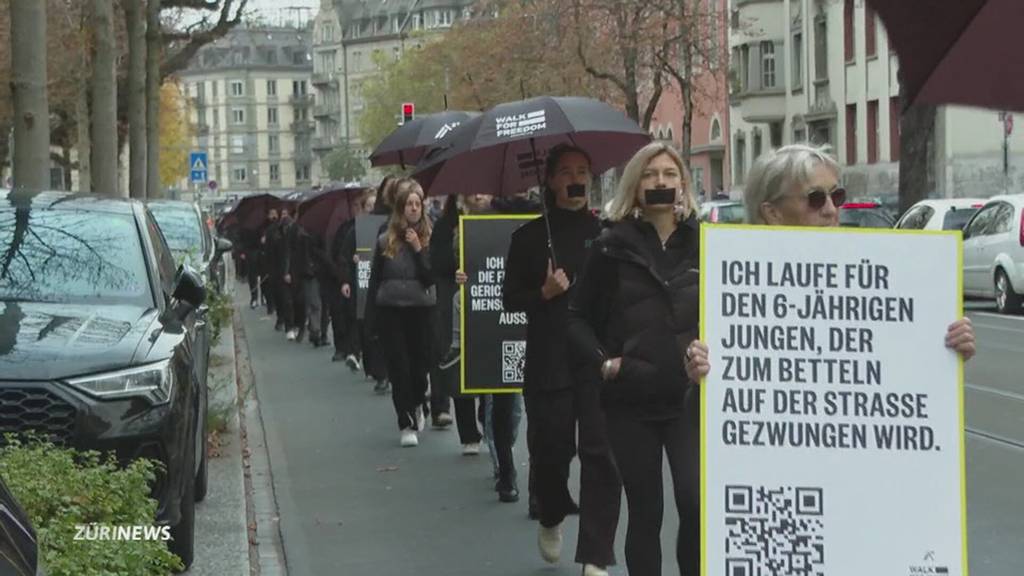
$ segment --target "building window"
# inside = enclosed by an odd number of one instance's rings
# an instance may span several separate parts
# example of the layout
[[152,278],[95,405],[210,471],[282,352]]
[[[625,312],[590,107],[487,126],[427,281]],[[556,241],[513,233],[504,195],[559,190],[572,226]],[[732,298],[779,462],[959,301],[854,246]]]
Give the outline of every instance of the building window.
[[710,138],[711,141],[717,141],[721,139],[721,124],[718,118],[714,118],[711,125]]
[[806,140],[806,128],[795,128],[793,137],[794,139],[794,143],[804,143]]
[[889,108],[890,146],[890,161],[895,162],[900,161],[900,136],[901,126],[900,122],[901,114],[900,97],[892,97],[890,100]]
[[741,133],[737,133],[734,150],[735,164],[734,183],[741,184],[745,181],[746,171],[745,165],[746,155],[746,149],[745,136]]
[[865,41],[866,57],[871,58],[875,57],[877,53],[877,44],[876,21],[875,13],[870,4],[864,2],[865,10]]
[[267,96],[277,96],[277,80],[267,80]]
[[269,134],[268,137],[268,148],[269,152],[275,154],[280,152],[280,144],[279,135],[275,134]]
[[279,164],[274,163],[269,165],[269,175],[270,181],[275,183],[280,181],[280,169]]
[[244,96],[244,86],[243,82],[237,81],[232,81],[230,84],[230,92],[231,96]]
[[232,181],[237,182],[243,183],[247,181],[248,170],[244,167],[237,167],[232,170]]
[[854,20],[854,0],[844,0],[844,55],[846,62],[852,62],[855,58],[855,52],[854,48],[855,44],[854,33],[855,29]]
[[846,157],[847,165],[855,165],[857,162],[857,140],[856,136],[857,118],[857,109],[855,104],[846,105]]
[[297,81],[293,81],[293,95],[307,95],[307,81]]
[[762,134],[759,128],[755,128],[753,132],[753,149],[752,154],[754,159],[758,158],[763,152],[763,143]]
[[761,56],[762,89],[766,89],[775,88],[776,82],[775,44],[770,41],[760,42]]
[[815,21],[814,47],[815,49],[815,79],[821,81],[828,79],[828,56],[827,33],[827,21],[823,18]]
[[773,150],[781,147],[783,143],[782,140],[783,126],[783,122],[774,122],[769,124],[770,146]]
[[215,130],[219,128],[220,124],[219,117],[220,119],[219,110],[215,108],[212,110],[212,114],[213,126]]
[[750,55],[750,50],[749,45],[745,44],[740,48],[740,67],[739,71],[740,75],[740,92],[747,92],[750,88],[750,82],[749,69],[750,65],[749,61]]
[[703,195],[705,190],[704,183],[704,167],[693,167],[692,169],[693,189],[694,193],[698,195]]
[[440,10],[436,12],[437,24],[440,27],[448,27],[452,26],[453,14],[451,10]]
[[306,181],[310,180],[310,167],[307,163],[302,165],[297,165],[295,174],[296,176],[296,181]]
[[795,90],[803,87],[803,37],[802,33],[798,32],[793,34],[792,41],[792,88]]
[[352,53],[352,67],[353,71],[358,71],[361,67],[362,56],[362,52],[357,50]]
[[423,17],[422,13],[418,12],[412,16],[412,28],[415,30],[421,30],[423,27]]
[[245,154],[245,140],[243,136],[232,136],[231,139],[231,154]]
[[878,162],[878,100],[868,101],[867,115],[868,127],[867,125],[868,148],[868,164],[874,164]]
[[232,109],[232,119],[234,124],[243,124],[245,121],[245,111],[242,109]]
[[271,107],[267,109],[267,115],[268,125],[274,126],[278,124],[278,109],[275,107]]
[[211,82],[212,90],[212,96],[215,100],[218,96],[218,83],[217,81],[213,81]]

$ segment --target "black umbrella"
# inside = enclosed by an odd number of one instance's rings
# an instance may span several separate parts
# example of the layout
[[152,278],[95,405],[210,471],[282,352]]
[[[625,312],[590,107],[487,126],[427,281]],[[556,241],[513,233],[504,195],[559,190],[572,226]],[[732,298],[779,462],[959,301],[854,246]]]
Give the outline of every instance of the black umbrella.
[[388,135],[370,155],[371,165],[375,167],[393,165],[407,166],[416,165],[429,149],[438,145],[462,123],[474,117],[476,113],[457,111],[445,111],[415,119],[399,127]]
[[348,183],[330,182],[317,192],[306,197],[299,204],[299,216],[297,222],[309,233],[323,240],[325,245],[329,247],[336,232],[344,222],[353,218],[354,211],[353,202],[353,197],[362,194],[367,188],[361,184],[354,182]]
[[[413,175],[429,194],[472,194],[481,193],[499,196],[524,192],[534,185],[543,187],[541,169],[548,150],[560,144],[569,144],[585,150],[591,158],[591,170],[597,174],[625,162],[638,150],[651,141],[650,135],[620,111],[602,102],[588,98],[543,96],[526,100],[501,104],[462,124],[442,146],[431,150]],[[556,261],[552,250],[552,262]]]
[[268,210],[272,208],[279,208],[282,204],[281,200],[275,196],[268,194],[256,194],[243,197],[231,212],[242,229],[249,230],[255,230],[261,227],[265,223]]

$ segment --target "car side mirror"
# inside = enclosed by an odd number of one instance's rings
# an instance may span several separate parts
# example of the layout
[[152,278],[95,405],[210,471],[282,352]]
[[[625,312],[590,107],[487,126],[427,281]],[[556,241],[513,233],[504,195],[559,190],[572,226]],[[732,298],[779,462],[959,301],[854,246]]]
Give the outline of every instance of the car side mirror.
[[190,308],[195,309],[202,305],[206,299],[206,290],[202,279],[200,275],[188,265],[184,264],[179,269],[177,273],[172,294],[173,299],[188,304]]
[[233,248],[232,242],[225,238],[217,237],[216,242],[215,251],[217,256],[230,252]]

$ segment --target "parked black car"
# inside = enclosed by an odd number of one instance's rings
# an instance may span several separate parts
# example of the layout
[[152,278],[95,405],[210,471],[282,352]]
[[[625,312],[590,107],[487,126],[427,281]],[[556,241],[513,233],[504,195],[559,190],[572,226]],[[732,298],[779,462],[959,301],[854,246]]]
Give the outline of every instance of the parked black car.
[[172,526],[171,548],[187,566],[192,562],[195,502],[205,496],[207,480],[206,451],[206,373],[198,371],[194,356],[204,323],[200,311],[206,295],[201,277],[187,265],[178,268],[152,214],[140,201],[46,192],[23,199],[0,193],[0,433],[33,431],[75,448],[114,452],[122,463],[144,456],[162,463],[167,471],[159,474],[151,490],[159,503],[158,522]]
[[42,573],[38,566],[38,542],[35,532],[27,515],[21,506],[14,497],[0,476],[0,574],[19,576],[35,576]]
[[169,247],[177,262],[181,262],[188,258],[192,266],[204,275],[207,286],[218,291],[223,290],[224,272],[223,254],[230,252],[232,247],[230,241],[222,238],[215,238],[205,221],[204,215],[195,203],[177,200],[151,200],[146,203],[165,237]]

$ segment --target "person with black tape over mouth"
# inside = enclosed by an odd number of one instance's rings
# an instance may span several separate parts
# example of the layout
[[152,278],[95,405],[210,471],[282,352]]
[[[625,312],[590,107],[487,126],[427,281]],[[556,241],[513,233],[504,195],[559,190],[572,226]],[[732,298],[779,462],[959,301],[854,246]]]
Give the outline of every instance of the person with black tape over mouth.
[[699,568],[699,397],[696,386],[687,381],[683,368],[683,350],[697,335],[699,315],[699,228],[696,203],[689,176],[678,153],[667,144],[655,143],[645,146],[628,162],[608,214],[612,224],[597,239],[569,306],[569,348],[581,380],[600,389],[600,401],[606,418],[607,434],[627,498],[628,526],[625,548],[626,564],[631,576],[660,576],[662,564],[660,537],[663,514],[663,459],[667,455],[680,527],[675,551],[681,575],[696,575]]
[[[604,567],[614,563],[613,545],[619,505],[619,489],[607,443],[589,441],[596,436],[588,432],[596,420],[600,431],[600,409],[592,386],[578,387],[568,360],[566,341],[569,303],[574,281],[583,267],[591,242],[600,232],[600,223],[588,208],[588,191],[592,182],[590,155],[580,148],[561,144],[549,150],[545,166],[545,215],[520,227],[511,238],[503,287],[504,310],[527,313],[527,331],[524,388],[528,427],[527,438],[539,519],[538,546],[542,558],[551,564],[560,561],[562,544],[561,526],[565,516],[579,511],[581,526],[576,558],[587,574],[605,574]],[[569,491],[569,468],[576,451],[576,421],[580,419],[581,506],[575,505]],[[516,492],[514,468],[507,473],[499,452],[499,497]],[[498,428],[503,419],[496,414],[494,420],[496,442],[505,431]],[[494,410],[499,410],[496,394]]]

